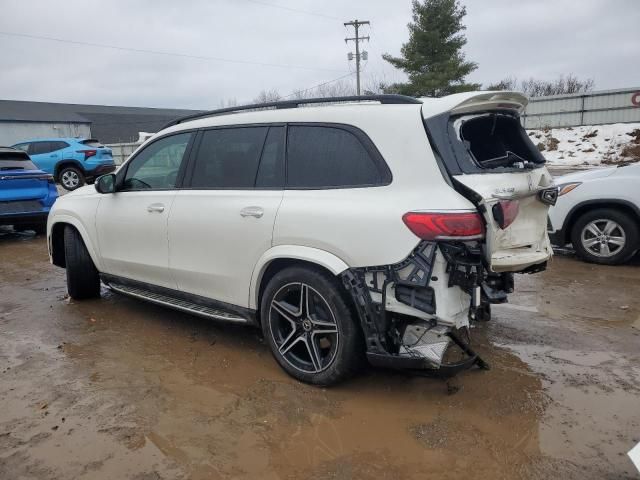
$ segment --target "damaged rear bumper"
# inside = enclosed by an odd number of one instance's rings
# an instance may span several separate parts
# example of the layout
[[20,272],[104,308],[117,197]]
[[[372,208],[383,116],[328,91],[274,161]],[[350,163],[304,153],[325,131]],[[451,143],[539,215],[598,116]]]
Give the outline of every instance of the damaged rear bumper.
[[[366,340],[368,361],[374,366],[430,372],[443,376],[449,376],[475,365],[485,368],[489,367],[462,337],[461,332],[469,333],[469,321],[480,318],[484,305],[507,302],[507,296],[513,289],[513,275],[508,273],[498,274],[486,271],[480,245],[460,242],[436,242],[422,241],[407,258],[396,264],[372,267],[352,268],[342,273],[342,280],[355,303]],[[457,349],[457,359],[451,362],[447,353]]]

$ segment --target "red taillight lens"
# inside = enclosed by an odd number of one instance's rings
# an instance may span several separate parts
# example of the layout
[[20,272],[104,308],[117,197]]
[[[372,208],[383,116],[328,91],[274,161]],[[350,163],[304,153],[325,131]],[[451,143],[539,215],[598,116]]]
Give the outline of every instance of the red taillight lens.
[[412,232],[421,239],[428,240],[443,240],[450,239],[465,240],[478,239],[484,237],[484,225],[480,214],[472,212],[447,213],[408,212],[403,217],[403,221]]
[[97,150],[79,150],[81,151],[77,151],[77,153],[84,153],[84,160],[86,160],[91,157],[96,155],[97,154]]
[[519,212],[519,202],[516,200],[501,200],[492,207],[493,216],[501,229],[505,229],[513,223]]

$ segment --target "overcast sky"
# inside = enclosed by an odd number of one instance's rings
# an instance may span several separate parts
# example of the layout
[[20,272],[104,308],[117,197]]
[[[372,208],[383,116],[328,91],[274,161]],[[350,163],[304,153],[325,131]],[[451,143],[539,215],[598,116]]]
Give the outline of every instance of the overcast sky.
[[[385,51],[396,55],[408,37],[406,25],[411,19],[411,0],[193,0],[187,1],[165,0],[2,0],[0,32],[12,33],[229,60],[198,59],[121,50],[0,34],[0,99],[6,99],[139,106],[190,108],[217,107],[223,100],[251,101],[262,89],[276,89],[282,96],[347,74],[356,67],[346,59],[354,44],[345,45],[344,37],[354,34],[342,24],[355,18],[371,21],[371,28],[364,29],[372,40],[363,47],[370,55],[364,70],[363,85],[379,80],[398,81],[404,77],[380,58]],[[469,80],[485,84],[509,76],[551,79],[567,73],[595,80],[596,90],[640,86],[640,0],[462,0],[467,9],[467,58],[480,64]]]

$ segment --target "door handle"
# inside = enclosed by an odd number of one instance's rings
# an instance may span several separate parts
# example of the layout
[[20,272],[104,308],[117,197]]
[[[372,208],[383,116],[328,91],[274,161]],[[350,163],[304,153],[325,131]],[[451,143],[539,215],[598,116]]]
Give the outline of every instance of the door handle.
[[264,215],[264,211],[261,207],[253,206],[249,206],[251,207],[247,207],[243,208],[240,212],[241,217],[251,217],[260,218]]
[[152,204],[148,206],[147,207],[147,211],[151,213],[161,213],[163,212],[165,208],[164,205],[155,203],[157,204]]

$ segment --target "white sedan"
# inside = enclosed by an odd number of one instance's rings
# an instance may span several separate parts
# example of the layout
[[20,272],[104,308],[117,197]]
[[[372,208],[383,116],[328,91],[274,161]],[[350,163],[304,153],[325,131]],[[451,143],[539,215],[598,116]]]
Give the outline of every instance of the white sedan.
[[555,179],[559,189],[557,204],[549,210],[548,234],[553,244],[562,247],[571,243],[579,256],[588,262],[613,265],[625,262],[631,258],[640,247],[640,163],[628,166],[607,168],[568,174]]

